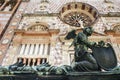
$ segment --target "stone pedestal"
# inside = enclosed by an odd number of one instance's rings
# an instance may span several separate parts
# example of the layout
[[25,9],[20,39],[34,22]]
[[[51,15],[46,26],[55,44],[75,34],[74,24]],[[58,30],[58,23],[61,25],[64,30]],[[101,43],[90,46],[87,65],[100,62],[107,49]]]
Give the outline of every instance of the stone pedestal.
[[29,72],[13,72],[13,75],[0,75],[0,80],[120,80],[120,72],[116,71],[118,72],[113,72],[107,71],[109,72],[73,72],[69,73],[66,75],[39,75],[42,73],[37,72],[39,73]]

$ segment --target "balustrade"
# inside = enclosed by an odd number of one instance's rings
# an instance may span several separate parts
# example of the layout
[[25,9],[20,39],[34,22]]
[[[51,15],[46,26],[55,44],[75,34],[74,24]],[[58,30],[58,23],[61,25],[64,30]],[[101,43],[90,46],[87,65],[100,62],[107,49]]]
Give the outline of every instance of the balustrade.
[[47,57],[45,58],[30,58],[22,57],[18,57],[17,62],[20,62],[18,61],[22,59],[22,62],[27,66],[34,66],[39,65],[43,63],[46,63],[47,61]]

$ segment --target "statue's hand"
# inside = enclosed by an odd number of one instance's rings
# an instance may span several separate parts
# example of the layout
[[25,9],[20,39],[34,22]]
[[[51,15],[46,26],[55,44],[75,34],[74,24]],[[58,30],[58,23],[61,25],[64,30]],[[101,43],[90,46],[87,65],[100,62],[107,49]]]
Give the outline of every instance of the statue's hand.
[[91,41],[90,46],[96,46],[98,44],[96,42],[92,42]]

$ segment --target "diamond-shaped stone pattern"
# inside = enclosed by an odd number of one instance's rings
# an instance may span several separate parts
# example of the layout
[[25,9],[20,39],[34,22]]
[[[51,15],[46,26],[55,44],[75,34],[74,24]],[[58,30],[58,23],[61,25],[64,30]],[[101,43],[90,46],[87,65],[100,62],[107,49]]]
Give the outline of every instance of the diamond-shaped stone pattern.
[[[25,7],[27,4],[28,3],[25,2],[21,3],[21,4],[13,18],[10,23],[2,39],[3,40],[7,38],[9,41],[8,43],[4,44],[1,43],[0,45],[0,49],[3,53],[4,54],[1,54],[5,56],[6,53],[6,55],[5,59],[4,57],[2,64],[3,62],[5,66],[6,65],[11,62],[8,61],[12,61],[13,58],[14,60],[14,53],[13,55],[9,54],[9,49],[7,52],[7,50],[9,46],[9,44],[10,44],[14,34],[14,29],[16,29],[19,23],[21,18],[21,14],[24,13]],[[11,60],[6,60],[9,59]]]

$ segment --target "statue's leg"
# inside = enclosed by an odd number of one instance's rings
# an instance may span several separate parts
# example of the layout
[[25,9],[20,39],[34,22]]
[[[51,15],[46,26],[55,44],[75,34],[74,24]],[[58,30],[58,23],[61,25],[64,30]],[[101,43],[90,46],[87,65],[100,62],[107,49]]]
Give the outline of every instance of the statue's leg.
[[75,62],[72,64],[72,68],[76,71],[80,72],[85,71],[97,71],[98,69],[98,68],[97,64],[94,64],[90,62],[86,61],[83,61],[79,62]]
[[90,54],[92,53],[87,53],[85,59],[90,62],[94,64],[97,64],[97,62],[95,58],[94,59],[93,55]]
[[86,67],[86,63],[88,66],[87,62],[88,63],[87,61],[83,61],[79,62],[74,62],[72,65],[72,66],[74,70],[79,72],[86,71],[87,65]]

